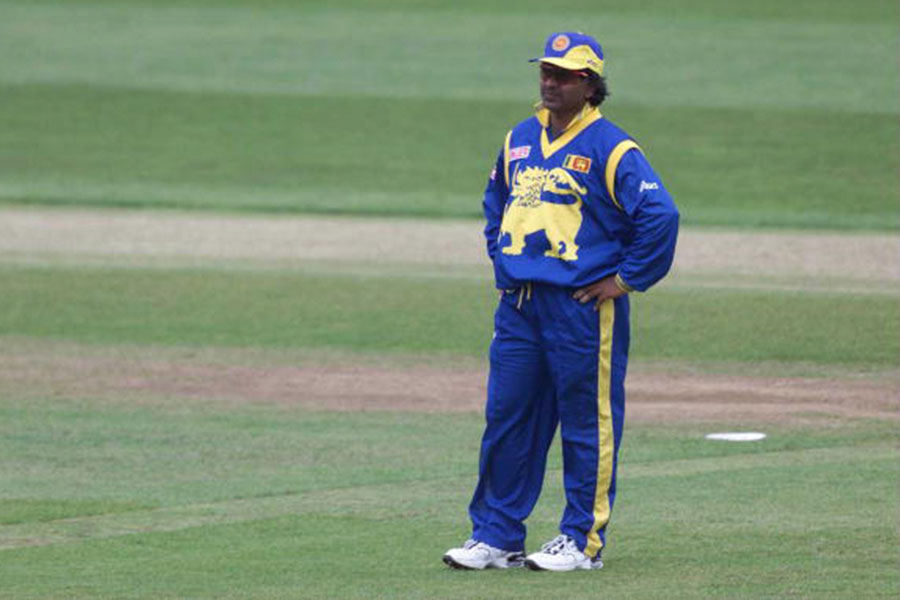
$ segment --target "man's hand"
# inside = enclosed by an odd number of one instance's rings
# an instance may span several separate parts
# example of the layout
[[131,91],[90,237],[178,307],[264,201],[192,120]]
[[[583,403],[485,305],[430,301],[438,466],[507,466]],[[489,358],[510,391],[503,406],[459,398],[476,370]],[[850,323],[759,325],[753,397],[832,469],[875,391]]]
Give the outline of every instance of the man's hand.
[[614,275],[600,280],[578,290],[573,294],[573,298],[581,303],[585,303],[594,299],[595,303],[594,310],[599,310],[601,304],[608,299],[613,299],[628,293],[619,286]]

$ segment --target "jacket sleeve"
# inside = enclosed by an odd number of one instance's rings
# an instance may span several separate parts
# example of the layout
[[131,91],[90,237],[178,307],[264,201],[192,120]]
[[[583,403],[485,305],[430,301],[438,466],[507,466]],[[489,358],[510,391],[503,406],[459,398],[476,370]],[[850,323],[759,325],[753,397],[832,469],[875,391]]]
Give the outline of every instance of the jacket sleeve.
[[492,170],[484,193],[483,204],[483,210],[486,221],[484,231],[489,258],[493,261],[498,248],[500,228],[508,195],[508,186],[506,180],[504,149],[501,147],[496,163]]
[[617,280],[623,288],[630,290],[645,291],[665,276],[673,262],[679,224],[679,212],[670,195],[640,150],[635,148],[625,152],[618,165],[615,176],[615,197],[620,207],[632,223],[633,233],[627,246],[617,274]]

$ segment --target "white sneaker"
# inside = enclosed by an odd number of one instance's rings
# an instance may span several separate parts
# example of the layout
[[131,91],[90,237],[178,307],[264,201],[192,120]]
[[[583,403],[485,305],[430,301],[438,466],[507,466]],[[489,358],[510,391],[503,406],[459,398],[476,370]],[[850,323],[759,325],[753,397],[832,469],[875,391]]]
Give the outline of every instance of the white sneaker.
[[592,559],[578,549],[573,539],[566,535],[560,535],[542,546],[541,551],[530,554],[525,560],[525,565],[532,570],[569,571],[580,569],[590,570],[603,568],[603,564],[599,557]]
[[485,543],[470,539],[465,542],[464,547],[450,549],[444,555],[442,559],[448,566],[458,569],[478,569],[493,568],[504,569],[512,567],[522,567],[524,559],[524,552],[507,551],[493,547]]

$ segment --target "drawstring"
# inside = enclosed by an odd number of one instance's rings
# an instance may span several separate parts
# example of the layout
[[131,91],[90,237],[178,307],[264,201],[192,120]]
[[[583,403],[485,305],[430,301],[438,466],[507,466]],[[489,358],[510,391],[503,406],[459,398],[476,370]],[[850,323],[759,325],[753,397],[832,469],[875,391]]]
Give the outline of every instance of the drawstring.
[[498,293],[501,300],[504,294],[510,294],[518,292],[518,299],[516,305],[516,310],[521,310],[524,301],[530,301],[532,296],[533,285],[531,282],[527,282],[519,288],[507,289],[503,289]]
[[532,286],[531,282],[526,282],[525,285],[519,288],[519,295],[516,307],[520,311],[523,303],[523,298],[528,301],[532,300],[531,299],[532,291]]

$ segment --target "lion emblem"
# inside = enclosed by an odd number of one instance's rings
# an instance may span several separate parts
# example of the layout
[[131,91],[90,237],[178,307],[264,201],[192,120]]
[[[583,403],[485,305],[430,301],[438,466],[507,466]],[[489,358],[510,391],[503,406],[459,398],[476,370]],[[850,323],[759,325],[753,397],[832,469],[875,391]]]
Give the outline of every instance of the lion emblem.
[[[574,242],[582,223],[583,195],[588,192],[565,169],[557,168],[547,171],[538,167],[528,167],[516,173],[511,195],[512,200],[506,209],[501,225],[501,235],[510,234],[510,244],[502,249],[503,254],[520,255],[524,249],[526,236],[540,231],[544,232],[551,247],[544,255],[567,261],[577,261],[578,246]],[[561,203],[542,201],[542,192],[547,192],[561,196],[574,198],[573,202]]]

